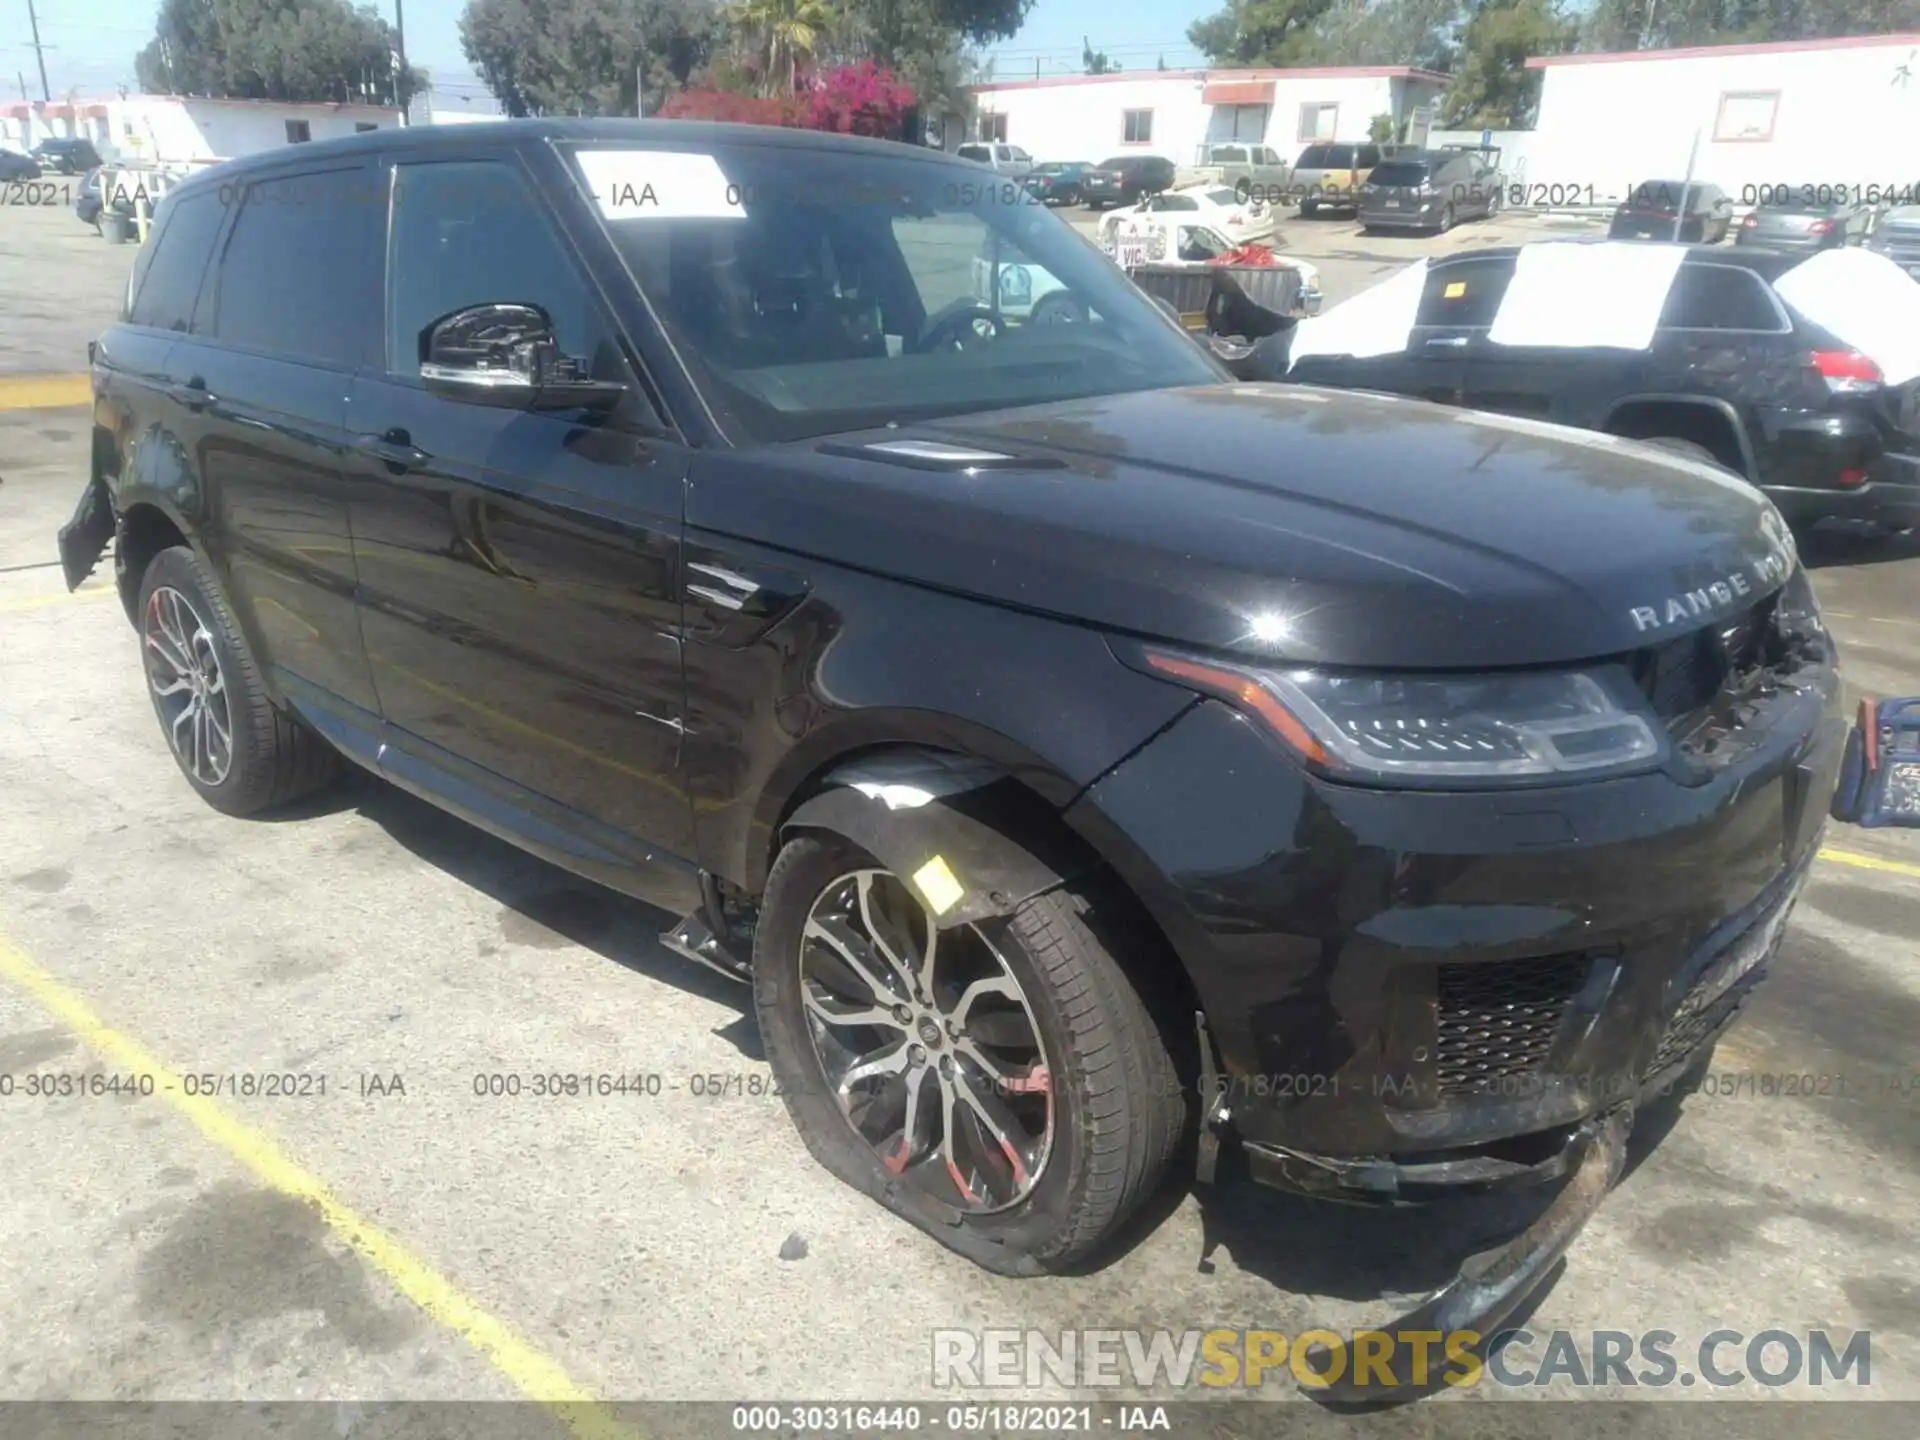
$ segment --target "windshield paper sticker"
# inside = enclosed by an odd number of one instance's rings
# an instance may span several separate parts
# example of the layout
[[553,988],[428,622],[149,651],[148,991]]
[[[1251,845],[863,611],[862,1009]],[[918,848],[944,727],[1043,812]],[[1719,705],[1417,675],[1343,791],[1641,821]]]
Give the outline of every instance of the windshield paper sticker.
[[1583,347],[1643,350],[1651,345],[1686,247],[1618,242],[1557,242],[1526,245],[1517,254],[1513,274],[1487,335],[1490,344],[1564,348]]
[[605,219],[623,221],[658,219],[714,219],[745,218],[740,187],[730,184],[713,155],[695,152],[585,149],[576,154],[588,190]]
[[1821,252],[1776,278],[1773,289],[1796,311],[1874,361],[1881,368],[1887,384],[1898,386],[1920,375],[1920,284],[1891,259],[1871,251],[1851,247]]

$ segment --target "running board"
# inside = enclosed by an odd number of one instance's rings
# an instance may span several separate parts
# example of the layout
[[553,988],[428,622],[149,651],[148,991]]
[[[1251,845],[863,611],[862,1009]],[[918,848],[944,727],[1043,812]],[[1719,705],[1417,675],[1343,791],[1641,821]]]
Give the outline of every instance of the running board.
[[739,983],[751,983],[751,963],[735,954],[715,936],[705,916],[700,912],[694,912],[660,937],[660,943],[671,952],[707,966]]

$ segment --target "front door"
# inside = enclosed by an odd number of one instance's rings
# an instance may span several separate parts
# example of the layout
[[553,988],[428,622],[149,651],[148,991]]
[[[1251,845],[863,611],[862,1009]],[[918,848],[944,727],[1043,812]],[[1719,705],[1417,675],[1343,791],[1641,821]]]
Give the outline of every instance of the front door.
[[[679,858],[693,854],[691,811],[679,777],[683,705],[676,573],[689,457],[646,398],[632,351],[601,303],[565,233],[512,153],[496,157],[393,166],[384,365],[355,383],[346,426],[360,457],[352,514],[366,647],[384,717],[428,763],[465,762],[460,777],[575,833],[614,832]],[[549,313],[560,348],[600,378],[628,385],[628,398],[612,414],[518,411],[430,394],[420,379],[422,336],[434,321],[465,307],[491,303],[534,303]]]

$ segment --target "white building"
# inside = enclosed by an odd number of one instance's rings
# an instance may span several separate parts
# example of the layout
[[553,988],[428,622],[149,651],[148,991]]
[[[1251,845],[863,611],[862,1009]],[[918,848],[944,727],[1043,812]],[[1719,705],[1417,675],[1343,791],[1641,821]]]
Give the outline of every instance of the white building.
[[1694,178],[1721,186],[1738,205],[1754,203],[1761,186],[1876,186],[1920,190],[1920,33],[1798,42],[1533,58],[1527,65],[1545,72],[1534,133],[1503,157],[1510,174],[1521,161],[1527,185],[1592,190],[1598,203],[1616,199],[1643,180],[1685,179],[1692,151]]
[[1340,68],[1158,71],[987,82],[973,87],[978,110],[974,138],[1000,140],[1023,147],[1037,160],[1079,160],[1093,163],[1131,152],[1159,154],[1181,164],[1197,162],[1205,145],[1235,140],[1269,146],[1289,163],[1312,141],[1365,141],[1376,116],[1389,116],[1397,139],[1423,143],[1447,77],[1410,67],[1348,67]]
[[188,166],[236,157],[285,145],[392,127],[401,122],[398,109],[366,105],[282,102],[136,95],[98,100],[16,103],[0,108],[0,141],[23,150],[55,136],[90,138],[105,159]]

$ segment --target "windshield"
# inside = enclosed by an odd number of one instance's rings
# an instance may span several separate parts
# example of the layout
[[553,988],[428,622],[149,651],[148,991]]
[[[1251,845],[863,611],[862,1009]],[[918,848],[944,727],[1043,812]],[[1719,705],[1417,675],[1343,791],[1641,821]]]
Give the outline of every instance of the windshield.
[[722,421],[758,440],[789,440],[1004,407],[1220,381],[1222,374],[1103,254],[1022,188],[936,156],[909,153],[898,159],[820,147],[725,145],[704,152],[600,148],[576,151],[612,242]]
[[1370,183],[1376,186],[1419,186],[1427,182],[1430,173],[1429,166],[1423,163],[1400,161],[1388,161],[1375,168],[1370,175]]

